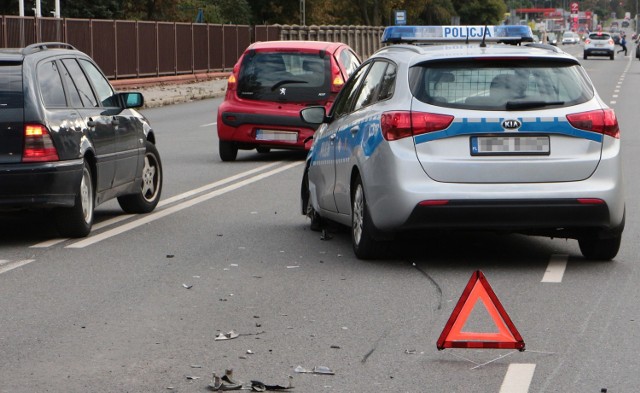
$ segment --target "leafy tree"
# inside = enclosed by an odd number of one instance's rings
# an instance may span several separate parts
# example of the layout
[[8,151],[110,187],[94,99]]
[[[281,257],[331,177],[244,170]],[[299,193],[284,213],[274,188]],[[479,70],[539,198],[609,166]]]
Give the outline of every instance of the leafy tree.
[[478,25],[489,24],[491,25],[500,24],[506,11],[506,6],[503,0],[451,0],[460,18],[461,24],[466,25]]

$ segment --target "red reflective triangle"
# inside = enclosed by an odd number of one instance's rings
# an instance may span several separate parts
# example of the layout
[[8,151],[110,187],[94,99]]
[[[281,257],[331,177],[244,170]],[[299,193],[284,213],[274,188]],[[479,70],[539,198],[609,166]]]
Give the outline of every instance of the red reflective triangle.
[[[438,351],[447,348],[483,348],[516,349],[524,351],[525,343],[486,279],[480,270],[473,273],[440,336],[437,343]],[[479,301],[482,302],[498,329],[497,333],[466,332],[462,331],[471,312]]]

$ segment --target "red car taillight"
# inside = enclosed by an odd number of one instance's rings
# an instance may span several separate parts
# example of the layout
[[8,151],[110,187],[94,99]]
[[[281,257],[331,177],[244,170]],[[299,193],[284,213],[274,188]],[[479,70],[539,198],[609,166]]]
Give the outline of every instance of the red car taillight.
[[585,44],[589,44],[591,41],[591,40],[587,38],[585,41]]
[[613,109],[606,109],[602,110],[596,110],[582,113],[570,114],[566,116],[571,125],[576,128],[584,130],[596,132],[616,138],[619,138],[619,128],[616,116]]
[[345,82],[343,77],[341,71],[337,65],[333,64],[332,65],[331,78],[332,76],[331,84],[331,93],[338,93],[343,86]]
[[59,159],[56,149],[46,127],[38,124],[26,124],[24,128],[24,146],[22,158],[23,163],[24,162],[58,161]]
[[448,115],[437,114],[422,112],[400,111],[384,112],[381,117],[381,128],[383,137],[388,141],[398,140],[406,137],[413,136],[446,129],[450,125],[455,117]]

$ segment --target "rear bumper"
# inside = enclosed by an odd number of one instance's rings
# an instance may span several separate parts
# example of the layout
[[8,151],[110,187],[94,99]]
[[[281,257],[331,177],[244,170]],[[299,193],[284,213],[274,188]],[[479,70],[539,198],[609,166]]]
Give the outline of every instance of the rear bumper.
[[533,200],[453,200],[444,205],[416,206],[403,227],[407,230],[420,229],[474,229],[511,231],[562,237],[578,235],[582,230],[588,230],[596,228],[603,229],[607,228],[614,232],[623,228],[608,228],[612,224],[608,206],[604,203],[582,203],[575,199],[537,199]]
[[83,163],[81,159],[68,161],[22,164],[0,164],[0,209],[5,210],[26,208],[69,207],[74,205],[76,192],[82,176]]
[[[245,148],[250,149],[260,146],[287,149],[306,149],[307,141],[315,134],[315,129],[308,127],[310,126],[298,117],[288,116],[284,114],[278,116],[252,113],[232,112],[223,112],[219,114],[217,127],[219,139],[225,141],[237,142],[239,148]],[[281,136],[287,135],[286,140],[276,139],[259,139],[256,134],[260,131],[271,133],[276,132]]]
[[584,49],[584,54],[588,56],[609,56],[613,54],[615,50],[609,49]]

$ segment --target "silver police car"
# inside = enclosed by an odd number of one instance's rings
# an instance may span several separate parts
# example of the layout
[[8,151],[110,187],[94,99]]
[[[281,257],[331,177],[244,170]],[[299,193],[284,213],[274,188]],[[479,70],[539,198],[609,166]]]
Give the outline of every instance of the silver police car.
[[[384,39],[389,45],[376,52],[352,75],[327,115],[323,107],[312,107],[301,110],[302,119],[319,125],[305,168],[301,191],[302,213],[310,217],[312,229],[321,229],[325,219],[351,227],[352,245],[358,259],[376,258],[384,241],[406,231],[475,229],[577,239],[582,253],[587,259],[610,260],[618,253],[625,221],[625,206],[620,153],[620,132],[615,114],[598,95],[578,60],[554,46],[507,40],[490,26],[406,26],[386,28]],[[446,41],[442,44],[428,45],[423,42]]]

